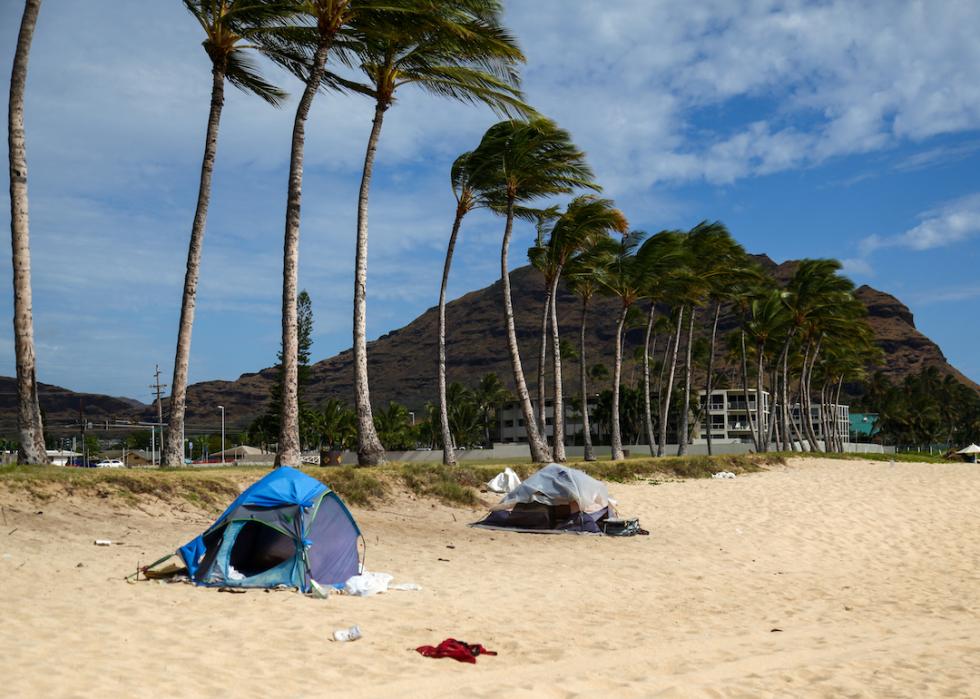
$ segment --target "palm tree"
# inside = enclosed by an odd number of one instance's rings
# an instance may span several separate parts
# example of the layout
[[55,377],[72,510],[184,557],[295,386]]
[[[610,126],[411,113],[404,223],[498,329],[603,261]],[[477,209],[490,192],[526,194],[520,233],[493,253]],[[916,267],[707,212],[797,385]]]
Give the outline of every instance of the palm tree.
[[474,187],[503,203],[505,225],[501,248],[501,275],[505,321],[510,356],[518,400],[521,405],[532,459],[539,463],[550,460],[550,452],[537,427],[525,380],[515,328],[508,267],[508,254],[517,204],[551,196],[570,193],[576,188],[600,189],[593,180],[593,173],[586,163],[584,154],[573,145],[570,135],[548,119],[537,117],[526,122],[513,120],[500,122],[488,130],[473,156],[478,166],[474,169],[480,174],[474,181]]
[[[789,320],[784,303],[785,292],[776,288],[767,289],[757,298],[752,299],[749,305],[749,315],[744,327],[747,335],[754,341],[757,367],[755,431],[757,451],[763,452],[768,450],[769,436],[764,418],[763,401],[767,351],[771,351],[775,340],[781,339]],[[774,416],[770,410],[770,424]],[[746,402],[747,416],[750,404]]]
[[[693,228],[683,239],[688,255],[691,278],[687,288],[689,299],[689,327],[685,373],[684,406],[680,414],[680,425],[678,431],[678,455],[686,455],[689,438],[688,426],[692,375],[691,356],[693,330],[697,308],[712,302],[714,306],[710,347],[708,357],[706,387],[706,399],[710,397],[713,358],[722,299],[727,298],[727,290],[734,274],[740,267],[745,256],[744,249],[733,239],[725,226],[719,222],[710,223],[703,221]],[[707,430],[709,455],[711,452],[711,428]]]
[[545,371],[548,345],[547,340],[551,299],[551,280],[556,272],[556,264],[551,254],[550,248],[545,244],[546,236],[553,227],[560,214],[557,205],[540,211],[536,215],[536,245],[528,250],[528,258],[532,266],[543,274],[545,285],[545,300],[542,308],[540,340],[536,375],[537,381],[537,410],[538,428],[543,434],[546,430]]
[[299,421],[296,306],[299,253],[300,218],[306,122],[315,96],[321,87],[328,55],[342,31],[358,16],[369,11],[375,3],[367,0],[287,0],[295,23],[281,32],[265,34],[260,41],[270,57],[298,77],[305,86],[297,106],[292,132],[285,221],[283,256],[282,328],[283,380],[281,415],[276,465],[299,463],[301,458]]
[[624,458],[619,407],[621,386],[623,330],[630,308],[645,295],[645,274],[639,260],[634,253],[646,234],[641,231],[633,231],[623,236],[617,253],[600,283],[608,294],[618,298],[620,302],[620,311],[616,325],[611,412],[611,460],[620,460]]
[[18,404],[18,428],[19,434],[18,463],[41,464],[48,463],[44,440],[42,418],[39,405],[33,325],[27,182],[27,167],[24,122],[24,97],[30,47],[40,7],[40,0],[27,0],[22,18],[12,69],[8,108],[8,129],[12,255],[14,298],[14,326]]
[[582,407],[584,454],[584,461],[594,461],[589,411],[586,352],[586,322],[591,299],[600,289],[599,280],[605,275],[619,248],[618,244],[611,238],[600,238],[590,247],[584,250],[569,262],[567,274],[569,289],[581,299],[579,363],[580,371],[580,392]]
[[353,326],[355,397],[359,429],[358,461],[362,466],[385,462],[384,449],[374,428],[370,398],[367,363],[366,303],[368,237],[368,200],[375,156],[385,114],[395,101],[397,89],[410,83],[432,94],[465,102],[486,104],[499,113],[530,113],[530,109],[522,102],[516,66],[524,60],[515,40],[500,24],[502,8],[498,0],[446,0],[440,3],[420,3],[416,0],[402,0],[401,4],[423,9],[408,22],[397,13],[386,22],[355,26],[352,38],[367,84],[359,84],[332,74],[329,79],[333,85],[371,96],[375,102],[374,120],[367,144],[358,201]]
[[656,319],[657,303],[663,301],[674,292],[684,270],[684,251],[681,234],[675,231],[661,231],[644,242],[637,253],[643,280],[644,296],[649,299],[649,306],[642,354],[643,360],[644,414],[647,437],[652,456],[654,452],[653,444],[654,440],[650,399],[650,342]]
[[247,56],[249,49],[257,48],[262,34],[280,29],[289,12],[286,6],[262,0],[184,0],[184,5],[201,26],[205,34],[203,46],[212,64],[212,92],[197,202],[188,250],[173,374],[167,440],[162,455],[162,466],[176,466],[183,463],[183,439],[188,369],[202,246],[210,198],[212,174],[215,160],[220,119],[224,101],[224,80],[244,91],[254,94],[277,107],[286,94],[262,78]]
[[799,336],[804,348],[803,362],[800,380],[801,416],[802,429],[812,450],[818,449],[816,434],[808,416],[812,402],[810,377],[821,351],[827,324],[836,322],[852,300],[853,283],[838,274],[842,264],[836,260],[823,259],[819,260],[806,259],[801,261],[781,298],[789,315],[790,325],[786,341],[787,345],[794,336]]
[[[546,317],[550,320],[553,366],[553,434],[554,461],[562,462],[566,460],[564,446],[564,408],[560,340],[557,316],[557,288],[563,272],[572,256],[581,250],[590,248],[613,232],[624,234],[628,231],[628,223],[623,213],[614,207],[611,200],[599,198],[593,195],[583,195],[573,200],[552,227],[547,244],[528,251],[533,263],[536,256],[547,261],[540,266],[545,270],[546,284]],[[542,394],[538,400],[544,402]]]
[[450,268],[458,233],[464,216],[476,206],[473,190],[469,185],[469,174],[467,166],[470,153],[466,151],[453,162],[450,179],[453,193],[457,203],[455,216],[447,248],[440,288],[438,308],[438,378],[440,426],[443,444],[443,463],[447,465],[456,465],[456,460],[449,423],[446,389],[446,319],[445,315],[446,293]]
[[491,372],[486,374],[481,378],[474,391],[474,396],[480,413],[484,439],[483,444],[488,447],[492,446],[490,428],[491,419],[495,420],[498,407],[505,402],[512,399],[512,394],[501,381],[497,374]]
[[386,442],[390,444],[393,449],[402,450],[411,449],[414,445],[414,427],[409,423],[410,413],[406,407],[393,401],[389,401],[387,408],[379,411],[375,417],[377,431],[384,436]]
[[470,151],[459,156],[452,166],[450,180],[453,193],[457,203],[454,221],[448,243],[440,289],[438,312],[439,357],[438,362],[439,417],[443,444],[443,464],[454,465],[456,461],[449,425],[446,392],[446,294],[450,270],[457,238],[464,216],[475,208],[491,207],[495,204],[471,186]]

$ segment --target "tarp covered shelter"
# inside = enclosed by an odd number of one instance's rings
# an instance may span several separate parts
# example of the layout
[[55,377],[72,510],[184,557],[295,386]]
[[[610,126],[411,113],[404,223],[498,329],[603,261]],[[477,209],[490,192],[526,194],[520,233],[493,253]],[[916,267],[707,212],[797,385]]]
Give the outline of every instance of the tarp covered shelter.
[[361,533],[352,515],[339,497],[322,483],[291,467],[281,467],[271,472],[244,491],[206,531],[179,549],[191,580],[199,585],[266,588],[284,585],[308,591],[312,580],[322,585],[342,584],[350,577],[361,572],[363,563],[359,543]]
[[492,507],[489,515],[473,526],[537,532],[575,532],[602,533],[604,521],[616,517],[615,501],[611,499],[604,484],[579,470],[558,464],[549,464],[528,478]]
[[971,444],[955,453],[959,454],[971,456],[975,464],[977,461],[977,455],[980,454],[980,446],[972,442]]

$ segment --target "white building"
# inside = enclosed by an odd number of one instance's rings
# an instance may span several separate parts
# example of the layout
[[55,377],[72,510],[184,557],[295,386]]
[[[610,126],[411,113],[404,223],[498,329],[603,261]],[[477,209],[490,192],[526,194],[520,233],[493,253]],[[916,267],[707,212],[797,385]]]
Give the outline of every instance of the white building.
[[[527,443],[527,436],[520,402],[512,401],[504,404],[497,410],[497,417],[499,433],[499,442],[504,443]],[[564,401],[565,423],[565,436],[567,441],[581,434],[583,430],[582,415],[573,409],[568,398]],[[554,434],[554,409],[552,400],[548,398],[545,402],[545,410],[546,422],[543,436],[550,440]],[[590,420],[595,406],[594,398],[589,403]],[[533,412],[537,416],[537,403],[532,399]]]
[[[698,434],[701,439],[707,439],[707,431],[710,427],[713,440],[729,440],[752,441],[752,428],[756,421],[757,413],[757,400],[756,389],[749,388],[747,402],[744,390],[738,389],[725,389],[713,390],[700,423]],[[769,425],[769,392],[761,391],[763,430]],[[703,408],[705,401],[705,391],[699,391],[699,399]]]
[[[710,425],[712,440],[734,440],[748,442],[752,440],[752,428],[755,424],[757,416],[756,388],[749,388],[747,401],[743,389],[721,389],[713,390],[706,409],[703,413],[697,433],[701,440],[706,440]],[[833,424],[842,443],[849,443],[849,405],[828,404],[827,409],[831,412]],[[825,440],[820,404],[811,404],[810,409],[810,421],[817,439]],[[768,430],[770,417],[770,395],[768,391],[761,391],[762,409],[762,430]],[[790,415],[794,423],[802,429],[799,403],[792,407]],[[705,402],[705,391],[701,391],[698,396],[703,408]],[[780,414],[777,410],[776,419],[780,420]]]

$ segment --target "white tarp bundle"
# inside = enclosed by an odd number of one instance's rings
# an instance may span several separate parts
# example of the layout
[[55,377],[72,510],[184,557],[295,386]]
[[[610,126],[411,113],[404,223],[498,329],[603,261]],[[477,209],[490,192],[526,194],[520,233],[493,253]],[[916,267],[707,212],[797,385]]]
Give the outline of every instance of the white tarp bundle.
[[518,503],[530,503],[535,502],[551,506],[570,504],[575,503],[582,512],[589,514],[599,511],[606,507],[614,507],[616,503],[609,496],[607,488],[604,484],[581,471],[557,464],[549,464],[541,469],[511,491],[498,503],[491,507],[491,511],[508,510]]
[[496,475],[495,477],[486,483],[488,490],[498,493],[508,493],[516,488],[521,484],[521,480],[517,475],[510,467],[506,467],[505,470]]

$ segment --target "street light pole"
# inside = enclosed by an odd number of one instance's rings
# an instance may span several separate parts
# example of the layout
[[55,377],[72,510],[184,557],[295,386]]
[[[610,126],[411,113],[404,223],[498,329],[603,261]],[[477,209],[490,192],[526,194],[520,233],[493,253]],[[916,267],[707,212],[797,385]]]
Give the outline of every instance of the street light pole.
[[223,405],[218,405],[219,409],[221,412],[221,448],[222,454],[221,461],[223,465],[225,462],[225,409]]

